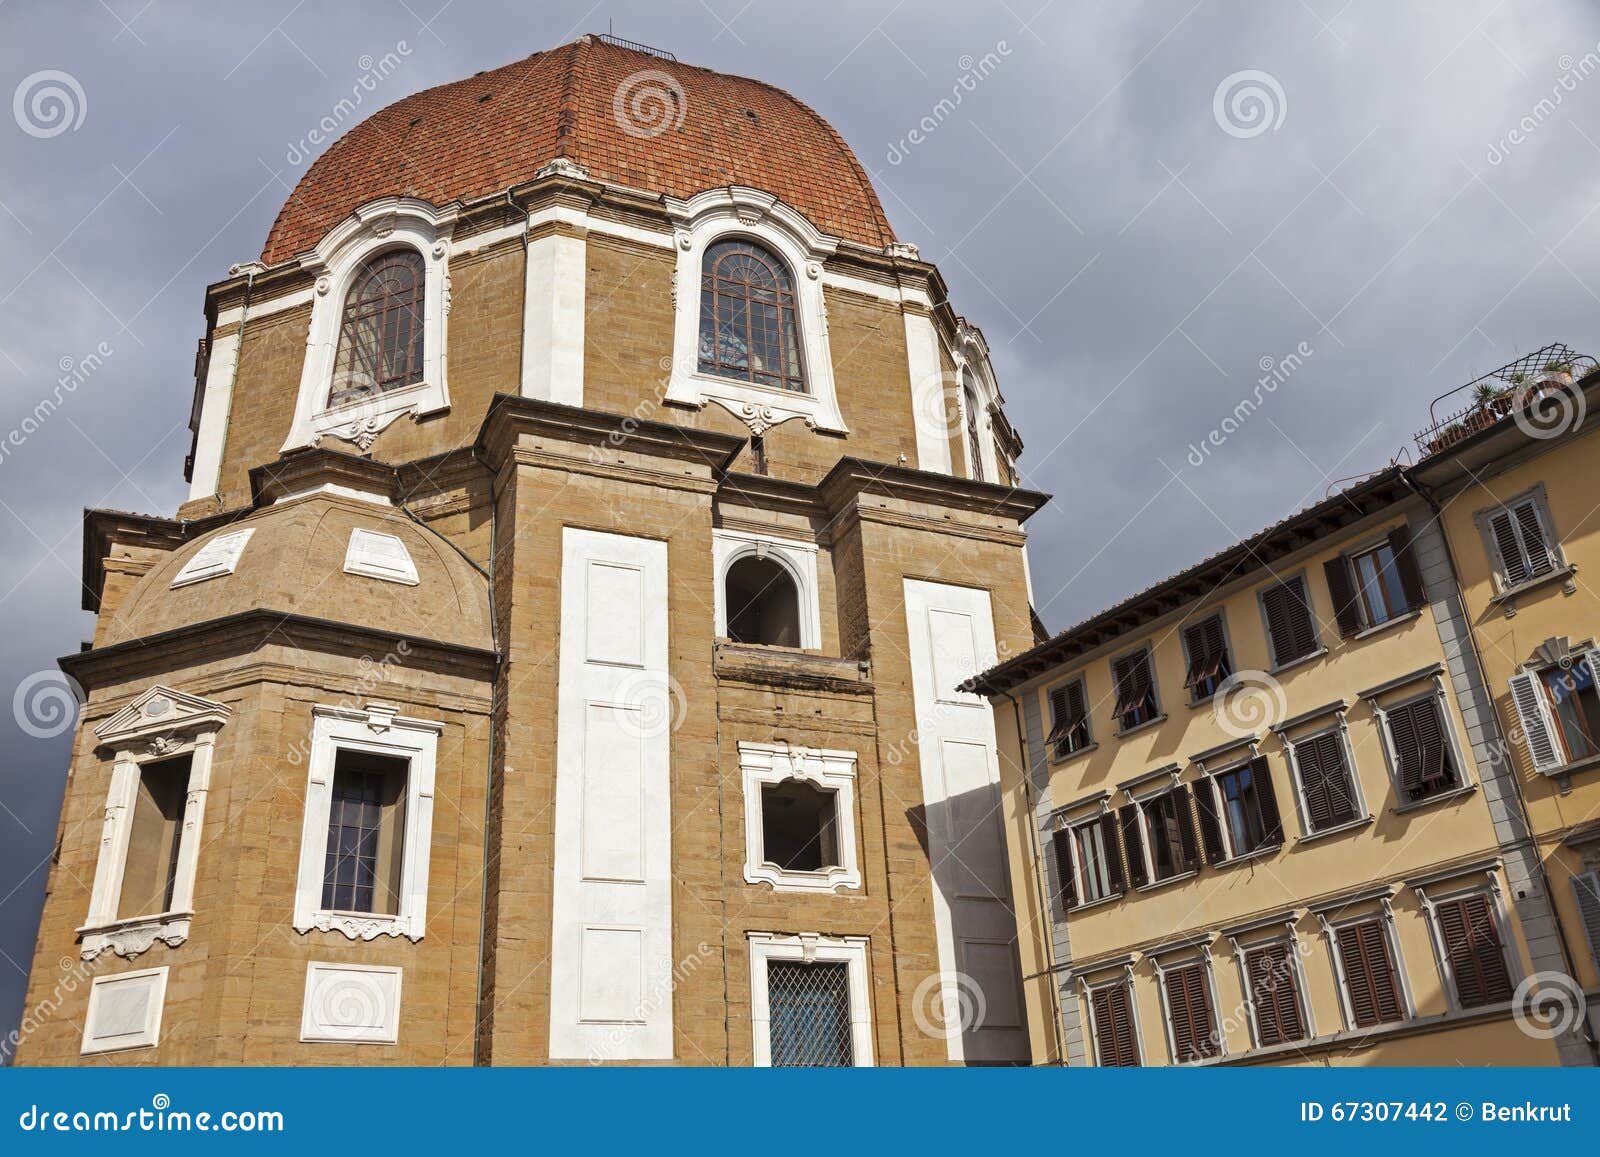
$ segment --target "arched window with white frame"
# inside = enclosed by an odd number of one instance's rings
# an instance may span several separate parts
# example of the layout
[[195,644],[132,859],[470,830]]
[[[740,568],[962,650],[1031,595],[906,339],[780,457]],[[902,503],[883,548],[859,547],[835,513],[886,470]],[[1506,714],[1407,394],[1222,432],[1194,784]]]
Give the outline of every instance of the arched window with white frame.
[[421,253],[408,247],[386,251],[367,260],[354,278],[345,297],[328,403],[330,409],[364,397],[418,384],[424,377],[424,336],[426,309],[425,264]]
[[806,390],[792,276],[784,262],[765,247],[739,235],[716,241],[705,250],[702,266],[698,367],[700,372],[797,392]]

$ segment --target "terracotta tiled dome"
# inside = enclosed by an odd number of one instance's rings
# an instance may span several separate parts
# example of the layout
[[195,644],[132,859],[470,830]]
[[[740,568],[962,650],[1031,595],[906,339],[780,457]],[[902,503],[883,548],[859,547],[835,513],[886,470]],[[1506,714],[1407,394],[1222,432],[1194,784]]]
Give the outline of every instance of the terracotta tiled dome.
[[[438,204],[473,201],[527,181],[552,158],[565,157],[583,166],[597,179],[682,198],[707,189],[741,184],[772,193],[803,213],[823,232],[878,249],[896,239],[866,173],[841,137],[816,113],[787,93],[757,81],[716,73],[585,36],[572,43],[472,77],[408,96],[356,125],[312,164],[280,212],[261,257],[271,265],[305,251],[358,205],[385,195],[412,195]],[[665,74],[683,94],[678,103],[667,80],[647,73]],[[639,128],[663,130],[643,136]]]

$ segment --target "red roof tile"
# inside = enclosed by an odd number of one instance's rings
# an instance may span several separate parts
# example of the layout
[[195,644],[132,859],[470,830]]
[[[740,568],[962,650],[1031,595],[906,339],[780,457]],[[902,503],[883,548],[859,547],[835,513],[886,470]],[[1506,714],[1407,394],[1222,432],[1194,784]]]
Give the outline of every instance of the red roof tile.
[[[866,173],[842,138],[808,106],[770,85],[660,58],[584,36],[577,41],[466,79],[410,95],[354,126],[311,165],[280,212],[261,257],[273,265],[310,248],[358,205],[385,195],[411,195],[439,204],[485,197],[528,180],[558,155],[581,164],[597,179],[683,198],[705,189],[737,184],[768,191],[803,213],[823,232],[878,248],[896,239]],[[682,108],[682,121],[650,137],[625,130],[631,114],[641,128],[671,125]],[[640,73],[666,74],[683,93],[678,103],[667,81]]]

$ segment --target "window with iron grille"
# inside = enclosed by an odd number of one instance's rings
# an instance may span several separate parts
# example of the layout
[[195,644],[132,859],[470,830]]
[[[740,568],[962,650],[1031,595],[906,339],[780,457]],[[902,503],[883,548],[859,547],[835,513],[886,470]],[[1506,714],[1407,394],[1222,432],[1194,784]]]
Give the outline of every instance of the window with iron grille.
[[1435,903],[1433,914],[1458,1004],[1465,1009],[1510,1000],[1514,990],[1492,905],[1487,894],[1475,893]]
[[1303,576],[1298,575],[1261,592],[1260,598],[1267,625],[1275,667],[1280,667],[1317,652],[1320,646],[1316,626]]
[[1442,715],[1439,697],[1431,694],[1388,709],[1384,714],[1385,725],[1389,733],[1398,789],[1403,802],[1418,802],[1460,787],[1462,781]]
[[1127,731],[1158,718],[1159,709],[1149,649],[1142,649],[1113,661],[1113,678],[1117,691],[1117,698],[1113,713],[1119,722],[1120,730]]
[[332,788],[321,907],[326,911],[393,915],[398,912],[404,845],[403,815],[407,761],[341,749],[336,758]]
[[328,406],[333,407],[422,382],[425,303],[423,255],[409,248],[383,253],[369,261],[358,273],[346,297]]
[[794,291],[787,266],[767,249],[746,239],[719,240],[707,248],[703,261],[698,363],[699,372],[751,382],[757,385],[800,392],[806,389],[800,354]]
[[1184,628],[1183,637],[1188,663],[1185,686],[1189,689],[1192,701],[1198,702],[1212,696],[1225,679],[1233,672],[1227,648],[1222,618],[1220,614]]
[[1217,1056],[1220,1051],[1207,971],[1202,962],[1161,969],[1162,988],[1168,1015],[1175,1062],[1185,1063]]
[[1510,589],[1552,573],[1562,565],[1559,547],[1550,529],[1551,524],[1541,494],[1536,491],[1513,499],[1504,505],[1480,514],[1479,522],[1502,589]]
[[1052,689],[1048,695],[1051,717],[1051,730],[1047,739],[1055,759],[1061,759],[1088,748],[1092,742],[1084,683],[1081,678]]
[[771,1064],[776,1067],[850,1067],[854,1062],[848,964],[843,962],[812,962],[771,960],[766,964],[770,1023]]
[[1308,1033],[1299,990],[1298,976],[1289,942],[1275,942],[1248,949],[1245,954],[1245,965],[1258,1047],[1267,1047],[1306,1039]]
[[1294,742],[1292,759],[1297,773],[1304,806],[1304,818],[1310,833],[1321,832],[1355,820],[1360,812],[1352,768],[1348,764],[1345,745],[1338,730],[1331,730]]
[[1141,1063],[1130,985],[1125,981],[1098,986],[1090,990],[1089,996],[1096,1064],[1101,1067],[1139,1067]]
[[1352,1026],[1362,1028],[1402,1020],[1405,1015],[1394,960],[1382,916],[1341,925],[1336,929],[1335,944]]

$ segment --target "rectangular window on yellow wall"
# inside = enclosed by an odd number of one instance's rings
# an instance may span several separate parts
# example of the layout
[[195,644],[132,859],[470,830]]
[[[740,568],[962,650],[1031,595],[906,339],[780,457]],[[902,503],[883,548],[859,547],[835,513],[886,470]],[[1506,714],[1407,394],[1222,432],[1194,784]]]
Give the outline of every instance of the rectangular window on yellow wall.
[[163,914],[171,909],[192,756],[187,756],[150,763],[140,768],[117,915],[121,919]]

